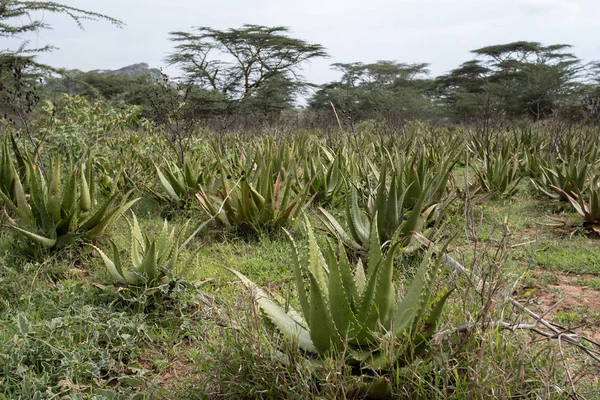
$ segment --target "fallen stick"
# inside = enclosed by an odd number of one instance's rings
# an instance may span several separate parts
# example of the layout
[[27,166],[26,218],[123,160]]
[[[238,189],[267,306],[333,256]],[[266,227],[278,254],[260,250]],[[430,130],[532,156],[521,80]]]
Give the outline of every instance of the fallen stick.
[[[525,329],[530,330],[550,339],[556,339],[561,340],[577,347],[583,351],[598,363],[600,363],[600,350],[592,349],[580,342],[581,339],[600,348],[600,344],[587,337],[578,334],[544,319],[544,317],[564,301],[562,300],[556,303],[542,314],[538,315],[511,297],[509,299],[512,305],[535,319],[535,324],[510,324],[502,321],[492,322],[487,325],[500,327],[513,330]],[[478,277],[466,268],[444,251],[441,255],[443,260],[457,272],[464,274],[477,282],[477,290],[482,289],[486,284]],[[414,232],[413,235],[420,243],[429,248],[438,254],[442,252],[434,243],[419,233]],[[438,337],[445,333],[466,331],[475,327],[478,324],[472,324],[440,332],[436,336]],[[550,332],[539,329],[540,324],[547,328]]]

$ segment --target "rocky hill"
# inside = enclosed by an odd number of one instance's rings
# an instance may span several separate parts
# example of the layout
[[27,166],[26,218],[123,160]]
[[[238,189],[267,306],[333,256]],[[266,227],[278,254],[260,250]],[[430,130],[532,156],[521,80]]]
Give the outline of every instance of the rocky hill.
[[159,69],[154,68],[150,68],[147,63],[137,63],[116,70],[112,70],[100,69],[89,71],[91,73],[96,73],[108,76],[119,75],[124,75],[133,77],[137,76],[148,75],[157,80],[161,79],[161,73]]

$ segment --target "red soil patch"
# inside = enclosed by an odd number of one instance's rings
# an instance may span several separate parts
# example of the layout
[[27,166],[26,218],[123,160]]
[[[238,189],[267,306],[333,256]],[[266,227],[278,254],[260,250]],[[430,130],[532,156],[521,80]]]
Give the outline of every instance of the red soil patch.
[[522,289],[521,295],[529,292],[528,298],[533,306],[538,312],[543,313],[561,300],[561,303],[543,318],[552,322],[557,312],[563,312],[571,310],[575,310],[588,312],[597,316],[588,321],[576,324],[580,327],[576,331],[581,334],[588,337],[596,342],[600,342],[600,291],[580,285],[577,281],[583,278],[597,278],[597,276],[578,276],[556,273],[554,282],[545,286],[535,285],[528,287]]

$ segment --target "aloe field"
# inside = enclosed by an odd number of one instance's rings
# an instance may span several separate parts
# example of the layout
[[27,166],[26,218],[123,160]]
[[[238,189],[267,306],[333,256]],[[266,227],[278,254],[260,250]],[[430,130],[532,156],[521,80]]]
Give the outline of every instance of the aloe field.
[[584,0],[310,2],[306,1],[0,0],[0,400],[377,399],[493,399],[600,400],[600,61],[592,37],[597,34],[600,3]]
[[374,121],[338,125],[331,129],[306,128],[214,131],[205,127],[178,137],[138,117],[134,108],[120,110],[66,95],[72,113],[38,121],[23,132],[8,124],[1,127],[0,200],[3,210],[0,259],[0,398],[46,399],[339,398],[477,398],[588,399],[600,397],[600,158],[597,127],[548,121],[502,127],[408,122],[398,130]]

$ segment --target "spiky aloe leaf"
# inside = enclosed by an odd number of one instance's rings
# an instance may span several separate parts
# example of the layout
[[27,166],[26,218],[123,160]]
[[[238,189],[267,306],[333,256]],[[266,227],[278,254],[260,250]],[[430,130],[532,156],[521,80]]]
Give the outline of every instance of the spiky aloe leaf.
[[420,355],[425,349],[428,342],[438,329],[439,321],[443,311],[443,309],[447,300],[454,290],[454,287],[441,296],[434,304],[427,318],[418,331],[416,332],[410,349],[412,357]]
[[162,185],[165,190],[170,197],[174,200],[178,202],[182,200],[181,199],[176,192],[172,185],[162,172],[159,167],[155,165],[156,170]]
[[104,218],[107,211],[112,204],[116,200],[117,194],[115,193],[105,201],[103,205],[91,216],[80,225],[80,229],[84,231],[88,231],[92,229],[96,226],[101,223]]
[[26,230],[15,226],[9,225],[11,228],[16,230],[32,240],[37,243],[48,249],[54,247],[57,241],[57,238],[50,238],[36,234],[32,232]]
[[395,237],[404,238],[409,238],[412,232],[418,231],[421,227],[422,221],[421,209],[423,206],[425,199],[426,192],[423,191],[416,202],[415,206],[410,212],[408,218],[399,226],[398,230],[395,234]]
[[131,242],[131,246],[130,255],[132,264],[135,269],[140,269],[142,263],[143,257],[142,255],[145,250],[144,245],[144,239],[138,222],[134,213],[133,216],[133,223],[130,223]]
[[[246,179],[242,179],[240,186],[239,209],[239,222],[248,224],[252,225],[254,222],[254,217],[258,215],[258,211],[259,209],[256,202],[256,198],[262,197],[250,185]],[[259,200],[259,204],[264,204],[264,199]],[[254,197],[256,193],[259,197]]]
[[114,263],[101,249],[97,247],[92,245],[93,248],[98,252],[102,259],[107,269],[113,278],[117,280],[120,283],[124,284],[128,284],[132,283],[127,280],[124,276],[123,271],[119,268],[115,262],[119,258],[118,251],[114,245],[111,240],[111,244],[113,245],[113,250],[115,261]]
[[395,227],[397,227],[400,223],[400,213],[399,206],[401,207],[403,201],[404,193],[400,201],[398,201],[398,184],[396,178],[396,174],[393,174],[389,189],[387,196],[387,207],[378,210],[379,219],[378,223],[379,227],[379,237],[382,239],[389,239]]
[[[345,250],[341,241],[338,241],[339,267],[343,283],[350,300],[350,305],[355,313],[358,308],[358,304],[360,300],[360,296],[355,276],[353,276],[352,272],[352,268],[349,261],[348,256]],[[363,279],[364,277],[364,269],[363,271]]]
[[336,259],[333,249],[328,242],[328,247],[330,255],[328,287],[329,295],[329,303],[332,317],[336,328],[339,333],[344,339],[353,338],[360,329],[359,323],[351,306],[352,298],[352,293],[349,289],[342,272],[342,267]]
[[253,291],[255,301],[280,332],[289,340],[297,342],[300,348],[307,352],[318,353],[317,349],[311,339],[309,332],[293,318],[284,311],[282,307],[278,304],[264,291],[245,276],[236,270],[227,268],[231,272],[236,275],[245,286]]
[[156,241],[156,246],[157,258],[159,265],[162,260],[166,255],[165,253],[169,250],[169,243],[173,242],[174,233],[174,229],[169,233],[168,229],[168,225],[166,219],[163,222],[163,226]]
[[47,232],[53,230],[55,223],[49,214],[47,208],[47,193],[46,180],[43,174],[36,169],[31,160],[29,160],[28,167],[30,192],[29,195],[28,203],[35,218],[32,222],[40,231]]
[[151,285],[155,284],[158,277],[158,267],[155,241],[151,241],[149,245],[145,250],[145,255],[143,259],[138,272],[145,278],[147,284]]
[[55,223],[59,223],[61,219],[61,210],[62,202],[60,190],[61,172],[61,168],[60,159],[57,159],[54,166],[48,190],[47,208],[49,213],[53,219]]
[[303,276],[301,267],[300,262],[300,258],[297,246],[293,238],[289,232],[284,229],[291,243],[293,256],[293,264],[295,281],[300,304],[303,315],[305,320],[308,320],[310,315],[310,307]]
[[77,193],[76,174],[71,174],[67,182],[63,192],[62,199],[62,209],[66,214],[76,211]]
[[378,209],[381,214],[386,215],[383,211],[385,207],[386,188],[387,170],[387,165],[388,164],[384,163],[380,171],[379,179],[378,183],[377,192],[376,191],[373,207],[374,209],[372,213],[373,215]]
[[175,271],[176,266],[178,258],[179,252],[178,250],[180,245],[180,241],[179,238],[178,238],[173,241],[172,246],[171,252],[168,254],[167,259],[166,269],[171,272]]
[[68,214],[63,216],[63,217],[58,223],[55,228],[57,236],[59,237],[68,234],[69,231],[72,223],[76,217],[77,211],[75,210],[71,210]]
[[366,285],[360,300],[358,309],[357,318],[360,324],[363,328],[364,333],[375,331],[377,327],[378,317],[378,311],[375,306],[374,302],[375,292],[376,292],[381,262],[376,264],[369,264]]
[[343,345],[343,341],[335,325],[327,299],[326,291],[327,287],[322,285],[310,269],[308,272],[310,288],[310,315],[308,320],[308,324],[310,329],[310,337],[316,349],[322,354],[326,354],[333,350],[340,350]]
[[[378,224],[377,219],[378,214],[376,211],[371,228],[368,243],[368,266],[373,265],[378,265],[382,259],[383,255],[381,247]],[[370,267],[367,270],[367,276],[369,275]]]
[[80,170],[80,194],[79,207],[81,211],[86,212],[90,210],[92,202],[91,199],[91,194],[85,174],[83,166]]
[[15,179],[14,170],[14,165],[10,151],[8,147],[8,141],[5,140],[2,147],[2,153],[0,167],[0,180],[1,178],[0,186],[1,184],[0,190],[6,193],[9,197],[13,194],[11,192],[13,184],[13,180]]
[[183,173],[185,183],[189,188],[196,189],[198,185],[198,177],[197,179],[198,174],[194,173],[193,169],[188,159],[186,159],[184,164]]
[[[105,214],[103,213],[103,218],[94,226],[93,224],[91,229],[83,228],[88,230],[84,233],[84,237],[91,238],[102,235],[108,226],[112,224],[118,218],[136,203],[141,198],[137,198],[130,201],[118,207],[113,208],[113,209]],[[86,223],[83,225],[87,225],[87,221]]]
[[[13,171],[15,175],[14,183],[14,187],[16,204],[12,208],[18,216],[18,217],[24,221],[26,225],[31,226],[34,222],[34,218],[32,210],[28,203],[27,198],[20,181],[17,171],[13,166]],[[14,204],[7,197],[3,200],[5,200],[10,207]],[[34,178],[31,180],[35,180],[35,176]]]
[[[258,218],[259,224],[264,224],[270,221],[274,220],[279,208],[279,193],[281,181],[281,173],[278,173],[276,181],[272,186],[272,180],[267,177],[266,188],[266,192],[264,197],[264,201],[261,207],[259,207],[260,211]],[[260,197],[256,199],[260,201]]]
[[391,247],[382,261],[379,270],[379,276],[374,301],[380,323],[385,330],[389,329],[393,313],[396,300],[395,287],[393,281],[394,259],[397,250],[400,244],[399,242],[395,242]]
[[326,262],[317,243],[312,227],[307,217],[305,217],[305,223],[307,231],[309,244],[308,246],[309,252],[309,265],[308,270],[313,274],[325,296],[328,297],[328,289],[326,273],[327,275],[329,272]]
[[337,235],[346,245],[355,250],[362,250],[362,246],[357,242],[349,235],[346,232],[336,219],[326,210],[322,207],[318,207],[319,211],[322,213],[325,218],[320,220],[328,227],[329,227],[329,231]]
[[346,208],[346,215],[350,231],[352,236],[356,242],[361,243],[368,243],[369,233],[370,230],[363,220],[358,204],[358,197],[356,189],[352,188],[350,195],[349,203]]
[[431,251],[430,249],[424,258],[411,284],[405,293],[403,298],[397,306],[394,317],[393,328],[388,334],[397,337],[408,334],[416,322],[423,313],[431,294],[431,288],[435,275],[439,266],[439,260],[437,260],[432,269],[431,262]]
[[359,259],[355,268],[355,270],[354,275],[358,293],[361,298],[362,298],[366,285],[367,280],[366,277],[363,264],[361,259]]

